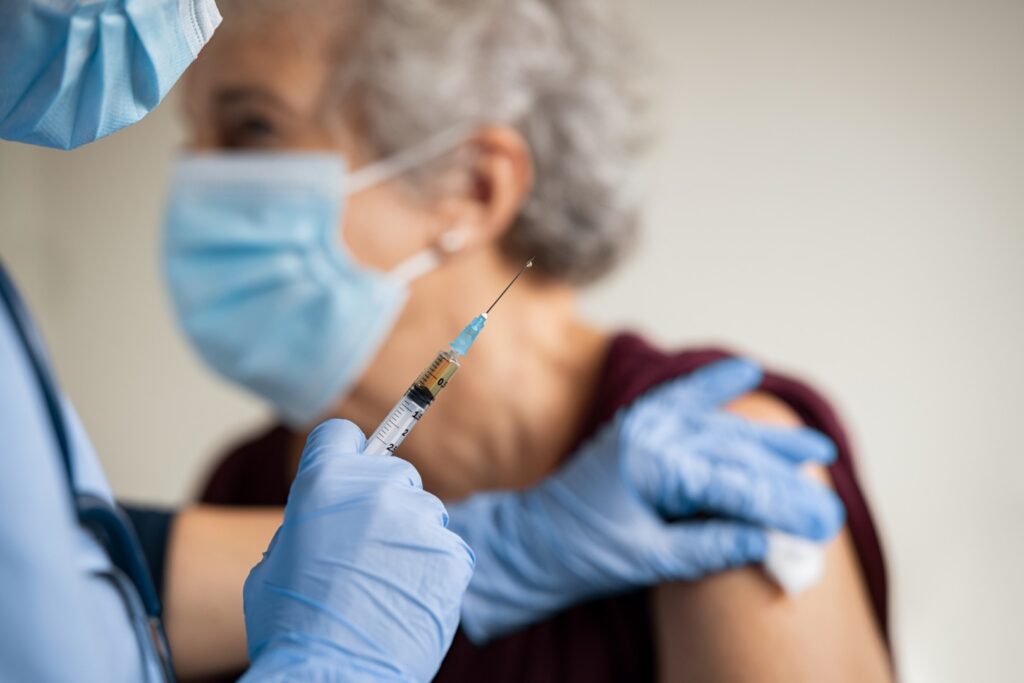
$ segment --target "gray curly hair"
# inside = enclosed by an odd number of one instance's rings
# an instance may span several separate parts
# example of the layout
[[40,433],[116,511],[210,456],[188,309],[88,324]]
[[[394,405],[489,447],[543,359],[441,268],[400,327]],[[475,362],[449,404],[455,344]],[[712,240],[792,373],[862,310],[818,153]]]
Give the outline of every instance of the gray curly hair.
[[609,0],[346,0],[344,14],[352,23],[341,51],[339,82],[350,92],[370,150],[379,157],[395,153],[457,123],[502,123],[515,127],[526,140],[533,158],[536,184],[503,240],[502,249],[517,261],[537,255],[537,269],[543,275],[581,285],[603,276],[621,259],[634,239],[639,213],[628,182],[632,159],[646,137],[640,123],[643,101],[631,57],[636,52]]

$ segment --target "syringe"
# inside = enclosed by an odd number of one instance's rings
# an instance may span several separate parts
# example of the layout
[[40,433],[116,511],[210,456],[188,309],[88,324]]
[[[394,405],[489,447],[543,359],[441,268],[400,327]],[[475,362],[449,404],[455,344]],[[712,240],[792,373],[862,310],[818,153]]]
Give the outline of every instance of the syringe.
[[475,317],[449,345],[448,349],[441,351],[410,387],[379,426],[367,440],[363,454],[378,455],[388,455],[394,453],[429,407],[459,369],[462,360],[484,327],[490,312],[523,273],[534,264],[532,257],[520,270],[485,312]]

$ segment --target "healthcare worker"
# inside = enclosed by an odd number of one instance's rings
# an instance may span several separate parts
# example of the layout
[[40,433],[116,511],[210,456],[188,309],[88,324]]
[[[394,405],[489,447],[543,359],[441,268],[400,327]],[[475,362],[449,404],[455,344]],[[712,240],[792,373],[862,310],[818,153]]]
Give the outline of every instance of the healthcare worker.
[[[455,632],[462,595],[472,573],[472,553],[456,535],[446,530],[447,516],[440,501],[423,491],[417,472],[401,459],[360,457],[363,437],[351,424],[333,419],[311,432],[280,530],[245,587],[251,666],[245,680],[428,680],[434,673]],[[0,527],[0,681],[140,681],[174,678],[159,618],[159,605],[130,525],[115,503],[98,461],[72,409],[57,387],[36,329],[7,274],[0,267],[0,495],[5,511]],[[155,107],[209,38],[221,17],[211,0],[0,0],[0,138],[68,149],[100,138],[136,121]]]
[[[715,366],[656,392],[628,410],[569,467],[531,491],[483,495],[466,502],[458,531],[486,550],[487,564],[465,605],[462,601],[475,561],[469,547],[450,530],[443,505],[424,490],[415,468],[400,459],[362,457],[363,435],[351,423],[333,419],[312,430],[279,529],[244,587],[245,618],[251,667],[246,680],[428,680],[438,668],[460,618],[480,641],[588,597],[671,579],[687,579],[765,559],[767,527],[824,541],[842,526],[842,510],[834,501],[796,493],[789,471],[767,467],[749,487],[730,488],[727,466],[718,473],[705,456],[710,441],[742,453],[753,448],[794,465],[833,458],[830,444],[808,430],[782,431],[731,422],[718,412],[724,403],[758,384],[759,370],[740,360]],[[38,332],[6,272],[0,267],[0,494],[8,513],[0,523],[0,681],[132,681],[174,678],[160,619],[160,606],[132,528],[115,502],[89,441],[51,372]],[[93,141],[139,120],[157,105],[209,38],[221,18],[212,0],[0,0],[0,138],[67,149]],[[636,433],[653,422],[660,425],[681,413],[689,418],[672,426],[674,448],[650,452]],[[715,500],[727,501],[738,521],[671,523],[663,517],[694,509],[715,511]],[[585,479],[592,495],[573,500],[563,495]],[[530,542],[543,532],[552,542],[543,554]],[[500,537],[497,528],[522,533]]]

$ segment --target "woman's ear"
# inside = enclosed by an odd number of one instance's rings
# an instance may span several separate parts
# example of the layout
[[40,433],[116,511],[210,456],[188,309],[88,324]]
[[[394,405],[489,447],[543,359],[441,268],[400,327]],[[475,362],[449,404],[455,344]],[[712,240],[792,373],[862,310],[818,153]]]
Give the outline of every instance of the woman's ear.
[[470,233],[466,238],[467,244],[478,245],[497,241],[512,224],[522,208],[532,188],[534,175],[532,156],[526,141],[518,131],[507,125],[494,125],[477,129],[465,145],[471,149],[469,166],[462,171],[461,191],[445,196],[439,207],[449,225],[455,225]]

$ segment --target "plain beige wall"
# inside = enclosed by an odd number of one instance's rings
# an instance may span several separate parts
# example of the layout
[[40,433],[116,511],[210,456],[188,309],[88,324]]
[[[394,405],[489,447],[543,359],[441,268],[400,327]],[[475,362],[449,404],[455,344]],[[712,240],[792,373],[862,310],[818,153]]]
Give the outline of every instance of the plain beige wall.
[[[1024,537],[1024,460],[1016,443],[1024,341],[1024,2],[693,2],[646,0],[634,4],[637,24],[651,52],[663,135],[640,174],[650,202],[646,238],[629,265],[585,297],[584,309],[607,325],[639,327],[667,344],[721,341],[815,380],[831,394],[849,421],[889,554],[899,664],[908,682],[1017,679],[1017,652],[1024,629]],[[251,399],[215,380],[200,367],[173,328],[155,266],[158,216],[167,168],[180,135],[173,101],[141,125],[71,155],[0,144],[0,250],[36,310],[63,382],[89,428],[116,490],[120,495],[169,503],[184,500],[212,453],[266,415]]]

